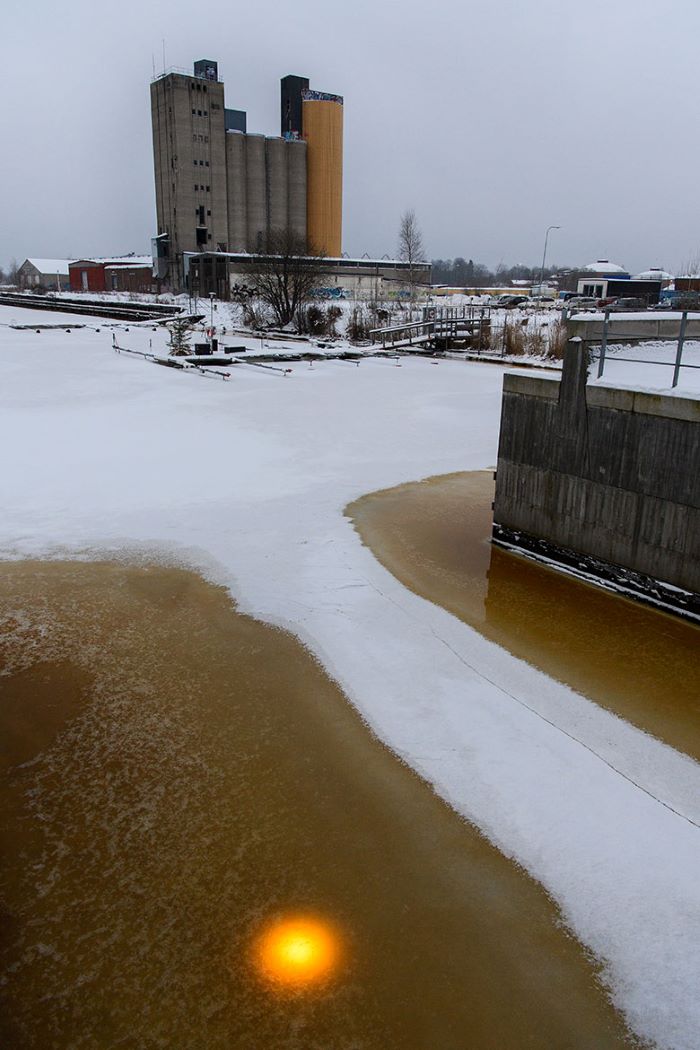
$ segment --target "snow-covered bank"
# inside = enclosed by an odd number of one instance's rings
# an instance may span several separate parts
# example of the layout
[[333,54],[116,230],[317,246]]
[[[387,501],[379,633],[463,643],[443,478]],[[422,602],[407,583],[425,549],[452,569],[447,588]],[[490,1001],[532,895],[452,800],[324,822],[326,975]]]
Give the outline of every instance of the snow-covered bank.
[[[488,467],[495,464],[502,368],[453,362],[366,360],[357,368],[344,362],[293,365],[289,378],[249,369],[235,371],[228,383],[215,383],[112,353],[110,330],[96,322],[101,331],[19,332],[0,327],[2,473],[0,543],[6,556],[143,553],[186,561],[228,585],[243,610],[292,629],[314,650],[378,734],[461,812],[546,886],[581,939],[603,960],[612,995],[636,1030],[661,1046],[689,1050],[700,1042],[700,1007],[696,993],[700,969],[700,769],[696,764],[589,703],[491,644],[442,610],[406,591],[362,546],[342,511],[348,502],[366,492],[438,473]],[[162,332],[131,328],[133,342],[163,339]]]
[[607,347],[602,378],[597,378],[599,347],[592,348],[593,358],[589,382],[602,385],[610,385],[632,389],[641,389],[700,397],[700,341],[690,339],[684,344],[677,388],[672,387],[675,360],[677,355],[677,344],[672,341],[653,340],[634,345],[613,344]]

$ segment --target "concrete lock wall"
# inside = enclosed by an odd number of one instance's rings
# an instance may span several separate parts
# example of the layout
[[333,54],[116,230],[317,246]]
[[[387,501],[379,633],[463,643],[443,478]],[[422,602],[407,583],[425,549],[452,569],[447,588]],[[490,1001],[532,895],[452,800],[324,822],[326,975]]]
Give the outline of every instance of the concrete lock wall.
[[557,548],[579,553],[589,558],[696,594],[700,593],[700,400],[598,386],[586,386],[588,356],[583,344],[573,339],[567,346],[561,383],[554,379],[520,375],[505,375],[494,509],[494,538],[534,551],[533,541],[542,541],[541,552],[558,559]]
[[[680,325],[680,314],[676,312],[667,317],[652,313],[647,317],[636,314],[631,317],[623,314],[609,316],[607,341],[610,345],[619,342],[628,343],[654,339],[669,340],[678,340]],[[577,337],[590,342],[600,342],[604,329],[604,318],[600,315],[571,317],[566,324],[569,336]],[[687,339],[700,337],[700,317],[691,315],[687,318],[685,335]]]

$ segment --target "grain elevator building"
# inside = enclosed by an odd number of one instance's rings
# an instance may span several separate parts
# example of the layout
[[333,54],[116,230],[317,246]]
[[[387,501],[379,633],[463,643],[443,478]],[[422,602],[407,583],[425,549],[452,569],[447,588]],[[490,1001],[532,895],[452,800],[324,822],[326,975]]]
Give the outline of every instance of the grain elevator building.
[[341,255],[342,209],[342,97],[310,90],[308,79],[289,75],[281,81],[281,137],[275,137],[247,132],[246,113],[225,107],[223,82],[219,80],[217,63],[211,60],[195,61],[193,75],[173,69],[155,78],[151,85],[151,103],[158,234],[152,245],[157,278],[165,279],[177,290],[186,287],[189,256],[204,252],[264,253],[274,231],[292,231],[312,249],[330,255]]

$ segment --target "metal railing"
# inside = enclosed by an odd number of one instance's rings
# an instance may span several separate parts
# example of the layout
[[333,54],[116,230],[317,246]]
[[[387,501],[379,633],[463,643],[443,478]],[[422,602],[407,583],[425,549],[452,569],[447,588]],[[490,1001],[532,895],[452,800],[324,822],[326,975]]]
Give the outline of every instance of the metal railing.
[[434,320],[438,321],[460,319],[468,320],[483,319],[489,318],[491,311],[490,307],[469,305],[467,306],[453,307],[433,306],[422,307],[422,317],[423,321],[427,321]]
[[484,342],[490,321],[487,316],[469,316],[465,314],[458,314],[417,321],[413,321],[387,327],[370,330],[370,337],[374,343],[381,343],[383,349],[398,347],[398,343],[405,347],[414,345],[440,342],[445,344],[452,342],[469,340],[472,344],[478,338],[479,350]]
[[172,74],[183,75],[189,78],[194,79],[202,80],[206,82],[222,82],[218,76],[215,78],[197,76],[191,68],[187,68],[175,66],[165,68],[160,72],[154,73],[151,78],[152,83]]
[[[678,337],[676,341],[676,354],[673,362],[636,357],[624,357],[616,354],[612,360],[669,367],[673,367],[673,377],[671,387],[675,388],[678,384],[681,368],[700,369],[700,365],[682,361],[686,337],[688,311],[684,311],[681,315]],[[597,379],[603,376],[607,359],[607,350],[610,333],[610,311],[606,311],[604,315],[603,328],[599,344],[595,341],[585,340],[590,345],[599,345],[598,362]],[[625,336],[614,332],[615,345],[625,341]],[[639,337],[635,334],[634,340],[639,342]]]
[[426,342],[434,336],[435,328],[435,321],[419,321],[370,330],[370,337],[373,343],[381,343],[383,348],[392,347],[397,343],[405,343],[409,345]]

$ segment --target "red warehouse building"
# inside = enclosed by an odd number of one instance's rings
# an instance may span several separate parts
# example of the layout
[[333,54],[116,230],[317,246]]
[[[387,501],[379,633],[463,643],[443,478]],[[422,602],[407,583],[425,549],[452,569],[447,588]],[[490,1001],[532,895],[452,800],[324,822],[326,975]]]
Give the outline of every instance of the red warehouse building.
[[133,256],[96,259],[81,259],[69,264],[70,286],[72,291],[94,292],[117,291],[140,292],[155,292],[159,290],[152,273],[152,260],[150,256]]

